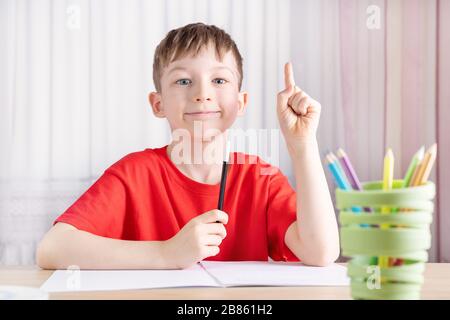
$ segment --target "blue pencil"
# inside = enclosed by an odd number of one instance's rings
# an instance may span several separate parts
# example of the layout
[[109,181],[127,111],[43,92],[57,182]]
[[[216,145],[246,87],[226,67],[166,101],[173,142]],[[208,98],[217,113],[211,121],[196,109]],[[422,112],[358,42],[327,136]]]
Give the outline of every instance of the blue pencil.
[[326,157],[328,166],[334,178],[337,185],[340,189],[347,190],[352,190],[352,189],[349,183],[345,178],[341,169],[338,165],[337,159],[333,158],[333,154],[331,152],[329,153],[328,153]]
[[[326,156],[328,167],[331,172],[338,187],[343,190],[353,190],[351,186],[348,181],[344,178],[344,173],[338,164],[338,160],[331,151]],[[352,211],[355,212],[362,212],[361,208],[357,207],[352,207]]]

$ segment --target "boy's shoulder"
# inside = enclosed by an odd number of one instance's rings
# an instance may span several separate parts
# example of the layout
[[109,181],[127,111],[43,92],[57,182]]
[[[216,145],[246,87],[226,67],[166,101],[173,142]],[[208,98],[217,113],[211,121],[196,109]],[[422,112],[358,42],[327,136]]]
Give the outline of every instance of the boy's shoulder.
[[146,170],[150,168],[155,168],[155,164],[160,163],[160,155],[165,147],[158,148],[147,148],[143,150],[139,151],[132,152],[124,156],[120,159],[111,165],[107,170],[114,173],[131,173],[136,171],[145,169]]

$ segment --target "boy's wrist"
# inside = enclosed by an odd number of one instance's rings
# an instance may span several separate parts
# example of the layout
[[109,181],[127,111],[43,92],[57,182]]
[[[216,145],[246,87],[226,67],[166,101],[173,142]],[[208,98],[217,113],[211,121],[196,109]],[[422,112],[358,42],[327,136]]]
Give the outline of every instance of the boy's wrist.
[[170,265],[167,262],[171,260],[167,257],[167,240],[164,241],[160,241],[158,242],[159,246],[159,256],[164,269],[170,269]]
[[318,152],[319,150],[317,139],[313,139],[297,141],[296,142],[292,144],[288,144],[287,147],[289,153],[293,161],[305,155],[310,154],[313,152]]
[[148,249],[146,254],[149,259],[147,265],[148,263],[149,268],[154,269],[169,269],[173,267],[168,263],[172,260],[167,255],[167,241],[148,241]]

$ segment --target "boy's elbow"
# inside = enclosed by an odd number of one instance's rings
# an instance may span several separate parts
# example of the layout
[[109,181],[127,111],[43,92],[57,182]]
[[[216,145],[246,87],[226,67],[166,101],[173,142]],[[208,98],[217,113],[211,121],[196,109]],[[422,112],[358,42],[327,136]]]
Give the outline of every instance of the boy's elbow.
[[43,241],[41,241],[38,246],[36,250],[35,257],[36,262],[37,266],[43,269],[48,269],[48,264],[46,252],[45,253],[44,248]]
[[328,266],[332,264],[337,260],[335,259],[326,258],[318,257],[313,257],[315,258],[306,259],[302,260],[302,264],[303,263],[306,265],[320,267],[324,267]]
[[36,252],[35,257],[37,266],[38,266],[43,269],[55,269],[54,265],[51,258],[53,254],[52,252],[54,251],[51,244],[48,240],[44,238],[39,244],[36,250]]
[[323,255],[325,256],[318,257],[315,262],[314,264],[315,266],[324,267],[328,266],[332,264],[337,260],[338,256],[333,255],[329,256],[327,255]]
[[73,226],[63,223],[58,223],[50,229],[44,236],[41,240],[37,247],[35,255],[36,264],[43,269],[59,269],[63,267],[64,263],[65,251],[63,245],[65,241],[66,235],[66,230],[77,230]]
[[308,257],[304,257],[302,260],[303,263],[308,265],[320,267],[325,267],[330,265],[334,263],[338,258],[340,254],[339,250],[337,251],[332,251],[326,252],[328,251],[317,252],[312,256]]
[[328,241],[328,243],[323,245],[321,250],[313,250],[311,251],[312,255],[312,264],[316,266],[320,266],[322,267],[330,265],[336,262],[340,255],[340,248],[339,239],[338,241],[331,242],[333,241]]

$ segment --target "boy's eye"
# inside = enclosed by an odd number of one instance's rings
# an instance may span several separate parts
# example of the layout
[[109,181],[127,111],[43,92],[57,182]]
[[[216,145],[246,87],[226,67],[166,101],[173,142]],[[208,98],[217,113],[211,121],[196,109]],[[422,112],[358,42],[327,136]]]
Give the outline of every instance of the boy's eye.
[[176,83],[176,84],[185,85],[190,85],[188,84],[192,83],[192,81],[188,79],[179,79],[181,80],[177,80]]
[[228,81],[226,80],[221,78],[217,78],[213,80],[214,83],[219,84],[224,84]]
[[[188,85],[192,83],[192,81],[188,79],[181,79],[174,82],[177,84],[179,84],[183,86]],[[214,83],[219,84],[224,84],[228,82],[227,80],[221,78],[217,78],[213,80]]]

